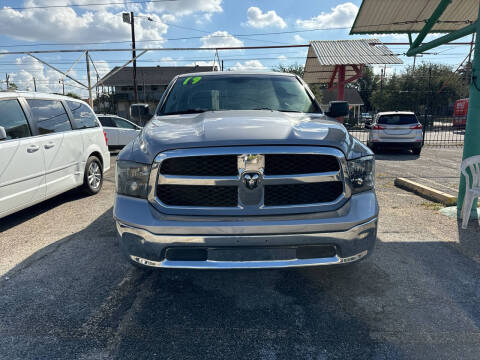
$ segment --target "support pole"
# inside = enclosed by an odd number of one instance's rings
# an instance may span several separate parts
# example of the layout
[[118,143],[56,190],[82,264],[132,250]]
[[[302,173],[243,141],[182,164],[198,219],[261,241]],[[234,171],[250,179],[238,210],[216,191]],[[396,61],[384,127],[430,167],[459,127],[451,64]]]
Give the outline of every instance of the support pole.
[[[441,0],[429,19],[427,21],[425,25],[411,45],[411,48],[417,48],[422,42],[428,34],[448,6],[453,0]],[[409,41],[411,39],[409,36]]]
[[34,91],[37,92],[36,81],[35,77],[33,77]]
[[345,71],[346,65],[340,65],[338,71],[338,93],[337,100],[344,100],[344,96],[345,78]]
[[[338,91],[337,100],[344,100],[345,80],[345,75],[346,65],[339,65],[338,72]],[[338,120],[341,123],[345,122],[344,121],[343,117],[339,117]]]
[[[469,92],[469,103],[464,140],[463,159],[480,154],[480,141],[478,141],[480,134],[480,50],[480,38],[478,35],[480,32],[480,21],[477,20],[476,24],[476,33],[474,55],[472,63],[472,77]],[[460,213],[464,198],[466,186],[463,174],[461,172],[460,179],[460,183],[457,204],[458,213]],[[475,200],[472,209],[476,210],[477,206],[477,200]],[[479,9],[479,17],[480,15],[480,7]]]
[[88,52],[87,50],[85,54],[86,56],[87,74],[88,87],[89,99],[89,104],[93,109],[93,104],[92,91],[90,73],[90,64]]
[[136,78],[136,69],[137,71],[136,64],[136,60],[135,39],[134,18],[134,14],[132,11],[130,14],[131,31],[132,39],[132,49],[133,69],[133,83],[134,99],[135,103],[138,103],[138,96]]

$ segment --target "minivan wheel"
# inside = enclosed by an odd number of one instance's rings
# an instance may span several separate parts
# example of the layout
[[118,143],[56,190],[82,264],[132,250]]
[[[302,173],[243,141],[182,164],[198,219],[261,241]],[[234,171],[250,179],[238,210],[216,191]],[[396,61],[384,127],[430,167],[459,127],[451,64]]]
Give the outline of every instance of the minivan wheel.
[[100,160],[96,156],[92,156],[88,158],[85,169],[84,178],[84,182],[82,186],[82,190],[88,195],[92,195],[96,194],[101,190],[103,182],[103,175],[102,166]]

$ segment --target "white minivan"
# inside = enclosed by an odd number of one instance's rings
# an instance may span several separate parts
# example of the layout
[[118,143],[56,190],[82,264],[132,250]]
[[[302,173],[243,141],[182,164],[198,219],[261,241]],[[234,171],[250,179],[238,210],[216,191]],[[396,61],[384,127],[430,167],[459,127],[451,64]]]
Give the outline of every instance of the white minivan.
[[22,92],[2,92],[0,96],[0,218],[79,186],[88,194],[94,195],[100,191],[103,181],[103,175],[110,167],[110,157],[103,128],[92,110],[85,102],[68,97],[58,95]]

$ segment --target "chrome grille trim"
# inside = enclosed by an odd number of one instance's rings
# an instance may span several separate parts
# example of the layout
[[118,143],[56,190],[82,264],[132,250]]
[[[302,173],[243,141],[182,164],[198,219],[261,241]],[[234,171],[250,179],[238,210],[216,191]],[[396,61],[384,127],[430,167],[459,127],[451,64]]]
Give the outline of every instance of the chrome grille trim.
[[[339,208],[350,198],[351,192],[348,180],[346,161],[343,153],[338,149],[326,147],[301,146],[233,146],[226,147],[180,149],[164,152],[157,155],[153,164],[150,179],[148,200],[156,209],[165,214],[180,215],[242,215],[246,216],[301,213],[331,211]],[[341,165],[339,171],[319,173],[288,175],[263,175],[260,158],[258,168],[261,176],[259,189],[253,205],[244,194],[248,190],[250,195],[257,190],[252,191],[243,186],[242,179],[242,174],[250,169],[240,169],[240,158],[251,154],[263,154],[314,154],[335,156]],[[237,186],[239,190],[239,206],[233,207],[170,206],[162,203],[156,194],[157,185],[173,185]],[[330,181],[341,181],[343,185],[343,192],[335,201],[312,204],[302,204],[278,206],[263,206],[263,186],[268,185],[277,185],[328,182]],[[159,172],[162,163],[166,158],[193,156],[214,156],[217,155],[235,155],[239,157],[239,176],[198,176],[164,175]]]

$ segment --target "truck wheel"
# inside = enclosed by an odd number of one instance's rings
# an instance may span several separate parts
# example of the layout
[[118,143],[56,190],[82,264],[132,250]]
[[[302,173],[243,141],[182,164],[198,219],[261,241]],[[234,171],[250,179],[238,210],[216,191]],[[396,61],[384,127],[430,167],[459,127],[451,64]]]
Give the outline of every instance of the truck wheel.
[[99,159],[95,156],[90,156],[87,161],[84,174],[84,181],[82,187],[83,192],[89,195],[95,195],[101,190],[103,182],[103,171],[101,163]]
[[422,148],[420,147],[416,148],[413,148],[412,151],[414,155],[420,155],[421,153]]

